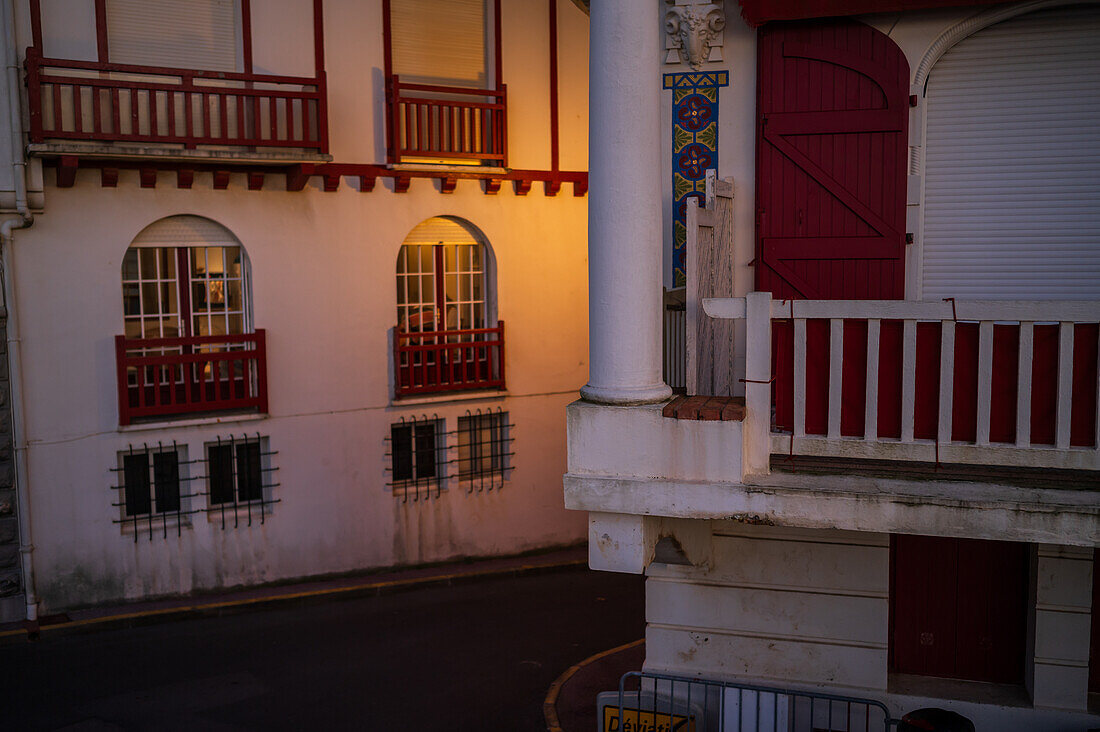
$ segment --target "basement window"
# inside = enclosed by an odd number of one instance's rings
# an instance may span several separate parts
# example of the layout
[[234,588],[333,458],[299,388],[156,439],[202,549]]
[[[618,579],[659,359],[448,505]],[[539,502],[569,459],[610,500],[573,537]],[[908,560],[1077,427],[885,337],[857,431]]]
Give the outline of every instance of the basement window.
[[511,449],[512,440],[508,413],[499,409],[495,411],[470,413],[458,418],[458,476],[460,480],[469,481],[467,485],[468,490],[499,487],[506,477],[507,471],[511,469],[510,459],[514,454]]
[[165,537],[170,526],[175,526],[178,534],[187,517],[193,512],[190,508],[190,499],[195,495],[187,491],[186,485],[190,479],[186,472],[186,446],[158,444],[154,447],[143,444],[140,449],[130,446],[118,455],[118,465],[111,470],[119,476],[114,487],[119,492],[115,505],[120,509],[121,517],[115,521],[134,533],[135,539],[144,529],[148,529],[150,538],[158,527]]
[[279,501],[272,498],[271,490],[278,485],[268,479],[268,475],[278,469],[270,464],[270,457],[278,453],[270,451],[267,438],[260,435],[220,438],[215,442],[206,444],[208,514],[215,520],[221,520],[223,530],[231,522],[235,528],[243,522],[250,526],[255,519],[262,524],[270,510],[269,506]]
[[407,501],[411,497],[415,500],[429,497],[433,488],[438,497],[446,472],[446,453],[444,423],[442,419],[425,417],[420,419],[404,420],[390,426],[389,449],[391,480],[388,484],[396,495]]

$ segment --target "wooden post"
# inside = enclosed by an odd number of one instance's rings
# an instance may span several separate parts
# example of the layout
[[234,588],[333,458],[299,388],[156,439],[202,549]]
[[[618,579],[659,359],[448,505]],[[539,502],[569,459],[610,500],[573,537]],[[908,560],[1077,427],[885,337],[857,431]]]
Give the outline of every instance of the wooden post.
[[744,475],[767,475],[770,471],[769,464],[771,420],[771,349],[772,345],[771,322],[771,294],[765,291],[749,293],[746,297],[746,382],[745,386],[746,414],[743,424],[743,438],[742,471]]

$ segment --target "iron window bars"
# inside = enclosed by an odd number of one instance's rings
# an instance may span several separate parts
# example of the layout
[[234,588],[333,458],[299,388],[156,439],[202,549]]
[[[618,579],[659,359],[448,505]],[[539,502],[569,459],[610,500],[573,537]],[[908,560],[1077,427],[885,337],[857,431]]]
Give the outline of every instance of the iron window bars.
[[[386,485],[404,502],[439,497],[449,479],[458,478],[469,493],[500,489],[511,467],[513,435],[507,412],[494,410],[469,412],[458,418],[458,429],[446,432],[445,420],[436,415],[404,418],[393,424],[387,437],[389,465],[387,469],[392,479]],[[455,450],[455,457],[449,458],[450,450]]]
[[227,525],[227,514],[231,516],[234,529],[239,526],[242,510],[247,520],[247,526],[251,526],[256,513],[261,525],[265,522],[267,507],[280,501],[271,497],[271,489],[280,486],[278,482],[268,482],[268,476],[279,469],[268,460],[279,453],[268,449],[268,439],[259,434],[238,437],[231,435],[227,438],[217,437],[215,441],[205,443],[206,482],[207,514],[219,514],[223,531]]
[[121,510],[122,517],[113,521],[119,524],[132,524],[135,544],[138,539],[143,523],[148,529],[148,537],[151,542],[158,520],[164,539],[167,535],[169,519],[173,519],[178,535],[182,533],[184,518],[198,511],[190,508],[190,500],[200,494],[193,492],[183,492],[181,484],[189,484],[196,476],[181,473],[181,466],[191,465],[199,461],[182,459],[187,446],[180,446],[174,440],[168,447],[159,441],[152,447],[144,442],[139,450],[132,444],[118,456],[118,466],[110,469],[117,477],[112,489],[119,491],[113,505]]
[[466,481],[467,492],[490,490],[501,486],[511,468],[512,440],[508,414],[498,407],[495,411],[489,410],[483,413],[479,408],[474,414],[468,411],[457,419],[458,448],[457,453],[457,475],[460,481]]

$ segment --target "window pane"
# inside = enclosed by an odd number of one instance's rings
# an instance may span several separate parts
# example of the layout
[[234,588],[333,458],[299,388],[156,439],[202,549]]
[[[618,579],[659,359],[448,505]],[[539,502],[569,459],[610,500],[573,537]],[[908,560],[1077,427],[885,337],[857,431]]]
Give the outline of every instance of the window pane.
[[173,247],[157,248],[161,262],[161,266],[160,275],[161,279],[176,279],[176,269],[177,249]]
[[391,464],[393,479],[395,481],[410,480],[413,476],[412,433],[411,425],[392,425],[391,430]]
[[214,277],[224,275],[225,270],[223,258],[223,248],[219,247],[208,247],[206,250],[207,266],[208,276]]
[[178,454],[174,452],[153,453],[154,482],[156,509],[158,513],[174,512],[180,510],[180,488]]
[[[174,317],[172,318],[165,318],[162,322],[162,337],[169,338],[179,337],[179,321]],[[171,352],[179,353],[179,346],[171,347]]]
[[125,337],[128,339],[136,339],[141,338],[143,334],[142,329],[142,322],[138,319],[127,319],[125,322]]
[[444,268],[444,272],[452,272],[456,270],[456,250],[459,248],[455,245],[443,245],[442,248],[443,252]]
[[148,515],[151,511],[150,479],[148,464],[148,455],[144,453],[125,455],[123,459],[123,472],[126,516]]
[[208,283],[208,305],[210,310],[224,310],[226,307],[226,284],[224,280],[210,280]]
[[431,424],[417,425],[415,429],[415,461],[416,475],[418,479],[434,477],[436,473],[436,437],[435,424]]
[[156,314],[160,313],[159,303],[158,286],[154,283],[147,283],[141,285],[142,310],[145,315]]
[[192,276],[199,278],[205,277],[206,269],[206,261],[205,263],[206,252],[206,248],[191,248],[190,254],[192,269]]
[[157,279],[157,250],[154,248],[139,248],[141,278],[149,280]]
[[124,256],[122,270],[122,276],[123,280],[134,280],[138,278],[138,249],[134,248],[129,248]]
[[250,442],[237,445],[237,469],[238,501],[243,502],[263,499],[262,490],[261,451],[259,442]]
[[173,282],[169,283],[163,283],[161,286],[161,302],[162,312],[166,314],[175,314],[177,311],[177,305],[178,305],[176,293],[177,285]]
[[124,315],[141,315],[140,298],[140,289],[138,285],[134,284],[128,284],[123,286],[124,311]]
[[210,335],[209,318],[205,316],[194,316],[193,321],[193,335],[199,336]]
[[208,485],[210,504],[217,504],[234,503],[233,473],[234,472],[232,445],[215,445],[208,447]]
[[228,333],[233,334],[240,334],[244,333],[243,320],[243,316],[239,314],[228,315]]
[[144,338],[157,338],[161,337],[160,324],[159,319],[146,319],[144,322]]
[[208,310],[207,299],[207,294],[205,285],[201,283],[192,283],[192,310],[197,312]]

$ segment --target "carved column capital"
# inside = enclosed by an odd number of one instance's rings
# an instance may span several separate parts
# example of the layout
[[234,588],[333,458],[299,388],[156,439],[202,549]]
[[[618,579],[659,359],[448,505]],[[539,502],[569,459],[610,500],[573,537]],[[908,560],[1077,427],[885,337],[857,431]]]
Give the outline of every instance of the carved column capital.
[[723,30],[725,26],[724,0],[665,0],[666,63],[686,63],[698,71],[705,62],[722,61]]

